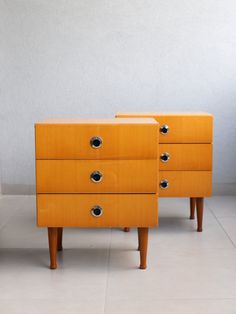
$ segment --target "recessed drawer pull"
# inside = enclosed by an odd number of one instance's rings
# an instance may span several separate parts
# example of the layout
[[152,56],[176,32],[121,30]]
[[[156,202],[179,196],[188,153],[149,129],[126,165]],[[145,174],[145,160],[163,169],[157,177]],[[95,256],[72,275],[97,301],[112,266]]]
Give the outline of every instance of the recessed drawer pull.
[[170,159],[170,154],[167,152],[165,152],[161,154],[160,158],[163,163],[165,163],[169,161]]
[[160,184],[160,188],[163,189],[167,189],[169,186],[169,181],[166,179],[162,180],[161,180]]
[[102,216],[103,212],[102,206],[101,208],[99,205],[95,205],[91,210],[91,212],[92,216],[97,217],[98,217]]
[[102,181],[103,175],[100,171],[95,171],[91,173],[90,178],[92,182],[97,183]]
[[165,135],[169,133],[169,129],[170,130],[168,125],[162,125],[160,128],[160,133],[163,135]]
[[91,147],[96,149],[101,147],[102,145],[102,138],[97,136],[93,137],[92,137],[90,141],[90,143]]

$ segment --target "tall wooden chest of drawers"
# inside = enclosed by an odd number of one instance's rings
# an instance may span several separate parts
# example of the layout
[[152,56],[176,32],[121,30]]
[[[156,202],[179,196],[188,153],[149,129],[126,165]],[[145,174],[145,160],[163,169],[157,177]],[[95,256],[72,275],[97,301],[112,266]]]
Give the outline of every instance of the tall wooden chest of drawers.
[[146,263],[148,228],[158,224],[157,199],[158,164],[157,160],[158,152],[158,124],[153,118],[134,119],[117,119],[50,119],[35,124],[36,166],[37,223],[39,227],[48,227],[50,257],[52,270],[57,267],[56,252],[62,249],[62,233],[63,227],[124,227],[128,225],[138,228],[140,256],[140,268],[146,268]]
[[190,197],[190,219],[194,219],[195,206],[197,207],[198,231],[202,231],[203,203],[203,198],[211,196],[212,190],[212,152],[213,130],[213,118],[211,114],[203,113],[119,113],[115,116],[119,118],[138,117],[154,117],[159,123],[159,179],[158,183],[159,187],[159,197]]

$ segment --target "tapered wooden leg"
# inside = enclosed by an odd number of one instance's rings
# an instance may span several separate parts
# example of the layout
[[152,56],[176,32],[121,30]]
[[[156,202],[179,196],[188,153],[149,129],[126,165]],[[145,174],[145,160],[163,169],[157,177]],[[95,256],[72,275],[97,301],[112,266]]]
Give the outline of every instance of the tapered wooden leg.
[[57,228],[55,228],[49,227],[48,230],[49,249],[50,257],[50,268],[52,269],[56,269],[57,267],[57,245],[58,235]]
[[58,251],[62,251],[63,248],[62,245],[63,229],[62,227],[58,228],[57,229],[57,249]]
[[138,251],[140,251],[140,233],[138,228]]
[[195,219],[195,212],[196,202],[196,198],[190,198],[190,219]]
[[197,230],[198,232],[202,232],[202,226],[203,218],[204,202],[204,198],[198,198],[196,199],[197,215],[197,223],[198,225]]
[[130,228],[128,227],[126,227],[122,230],[125,232],[129,232],[130,230]]
[[147,267],[147,261],[146,263],[147,255],[148,237],[148,228],[138,228],[139,240],[140,258],[140,269],[146,269]]

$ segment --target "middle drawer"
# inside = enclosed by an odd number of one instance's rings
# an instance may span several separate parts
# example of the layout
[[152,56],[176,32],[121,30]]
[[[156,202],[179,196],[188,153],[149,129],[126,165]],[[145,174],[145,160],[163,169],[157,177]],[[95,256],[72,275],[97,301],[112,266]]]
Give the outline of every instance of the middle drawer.
[[159,170],[200,170],[212,171],[212,144],[159,144],[160,155],[159,160]]
[[151,160],[36,160],[36,179],[37,193],[156,193],[158,180],[157,175],[157,159]]

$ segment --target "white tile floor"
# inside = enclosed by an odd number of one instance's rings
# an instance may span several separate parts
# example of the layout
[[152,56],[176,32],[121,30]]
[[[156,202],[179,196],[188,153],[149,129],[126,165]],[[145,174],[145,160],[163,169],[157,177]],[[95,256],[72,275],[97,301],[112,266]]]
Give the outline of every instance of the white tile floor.
[[59,254],[59,268],[53,271],[48,269],[49,262],[46,229],[37,229],[35,221],[35,198],[31,196],[5,196],[0,198],[0,314],[33,314],[37,313],[78,314],[96,313],[119,314],[159,313],[164,314],[236,314],[236,197],[215,197],[206,201],[203,233],[196,233],[196,222],[188,219],[188,199],[159,199],[160,227],[150,231],[148,262],[148,268],[145,272],[138,269],[139,259],[136,229],[127,234],[118,229],[65,229],[63,245],[65,250]]

